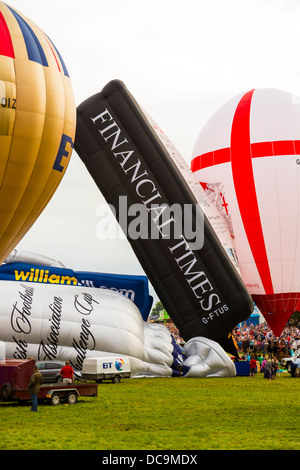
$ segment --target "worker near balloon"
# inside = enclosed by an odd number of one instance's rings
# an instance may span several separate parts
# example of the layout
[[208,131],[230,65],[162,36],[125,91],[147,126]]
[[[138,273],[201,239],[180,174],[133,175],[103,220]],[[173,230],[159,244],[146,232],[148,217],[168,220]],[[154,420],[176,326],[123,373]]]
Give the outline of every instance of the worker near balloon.
[[[100,93],[82,103],[76,110],[70,78],[64,61],[52,42],[33,22],[11,7],[0,1],[0,263],[10,264],[9,255],[45,208],[65,173],[74,147],[108,202],[115,202],[117,195],[116,188],[132,203],[136,202],[130,183],[146,175],[159,198],[167,204],[190,203],[204,215],[204,246],[192,252],[185,244],[184,251],[175,253],[159,238],[145,242],[129,240],[146,274],[187,342],[183,351],[175,345],[171,334],[162,325],[151,325],[144,321],[136,304],[116,293],[85,286],[58,286],[1,280],[0,339],[6,346],[6,352],[14,356],[28,355],[41,359],[53,352],[56,359],[72,359],[80,368],[83,358],[92,354],[127,354],[131,359],[134,375],[235,376],[235,370],[224,349],[233,345],[229,340],[231,329],[250,315],[254,307],[250,293],[275,333],[279,335],[285,323],[300,301],[299,293],[299,245],[297,231],[299,178],[295,162],[300,149],[298,132],[300,115],[297,105],[290,94],[276,90],[253,90],[234,99],[215,114],[200,133],[193,152],[191,169],[184,167],[183,160],[167,138],[153,121],[139,106],[121,82],[113,81]],[[209,313],[199,307],[199,291],[209,287],[224,306]],[[80,299],[90,307],[83,312],[76,300]],[[104,112],[111,120],[102,128]],[[183,241],[173,240],[173,246],[183,247]],[[116,152],[116,147],[124,143],[131,145]],[[263,124],[267,121],[269,125],[265,135]],[[115,167],[109,163],[114,155]],[[176,305],[181,297],[184,305]]]

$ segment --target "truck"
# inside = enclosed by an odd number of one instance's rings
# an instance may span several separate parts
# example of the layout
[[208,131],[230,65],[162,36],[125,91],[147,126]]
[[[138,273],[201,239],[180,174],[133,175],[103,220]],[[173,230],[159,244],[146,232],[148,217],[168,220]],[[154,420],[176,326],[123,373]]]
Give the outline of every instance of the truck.
[[[0,361],[0,401],[17,401],[22,402],[30,400],[31,397],[27,390],[30,379],[34,369],[35,359],[5,359]],[[67,404],[76,404],[78,397],[82,396],[97,397],[98,393],[98,384],[92,383],[85,383],[76,382],[68,384],[62,383],[49,383],[41,385],[38,400],[48,400],[53,405],[58,405],[63,401]]]
[[110,380],[114,383],[119,383],[122,378],[130,378],[131,374],[130,363],[129,358],[125,356],[119,356],[101,357],[97,357],[87,358],[83,361],[82,368],[82,380],[93,380],[98,383],[100,383],[104,380]]

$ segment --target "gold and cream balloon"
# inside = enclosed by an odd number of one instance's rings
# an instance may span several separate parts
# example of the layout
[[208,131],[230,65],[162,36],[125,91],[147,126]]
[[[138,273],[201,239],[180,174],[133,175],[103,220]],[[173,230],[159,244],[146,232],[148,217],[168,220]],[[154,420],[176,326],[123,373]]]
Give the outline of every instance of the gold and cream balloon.
[[69,75],[62,58],[49,38],[34,23],[19,12],[0,1],[0,263],[4,260],[29,229],[48,203],[60,182],[64,174],[72,152],[75,133],[76,113],[74,97]]

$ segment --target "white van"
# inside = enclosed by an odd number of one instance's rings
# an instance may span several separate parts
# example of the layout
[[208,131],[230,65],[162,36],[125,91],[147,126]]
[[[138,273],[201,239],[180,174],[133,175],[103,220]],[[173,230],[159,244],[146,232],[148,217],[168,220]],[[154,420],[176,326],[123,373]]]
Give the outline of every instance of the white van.
[[117,356],[103,357],[99,356],[101,357],[87,358],[83,361],[82,372],[82,380],[94,380],[98,383],[101,383],[102,380],[112,380],[113,383],[119,383],[122,378],[130,378],[131,374],[129,357],[128,359],[126,356]]

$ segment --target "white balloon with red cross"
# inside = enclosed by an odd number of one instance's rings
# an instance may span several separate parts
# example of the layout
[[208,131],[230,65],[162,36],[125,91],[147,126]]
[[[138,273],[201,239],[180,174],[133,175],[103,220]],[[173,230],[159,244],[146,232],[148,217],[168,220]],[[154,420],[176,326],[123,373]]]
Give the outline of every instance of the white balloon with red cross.
[[225,104],[211,117],[198,136],[193,152],[191,168],[208,195],[213,194],[218,196],[218,204],[228,221],[234,241],[242,278],[254,300],[276,336],[280,336],[287,321],[293,312],[300,309],[300,98],[290,93],[274,89],[256,89],[236,96]]

